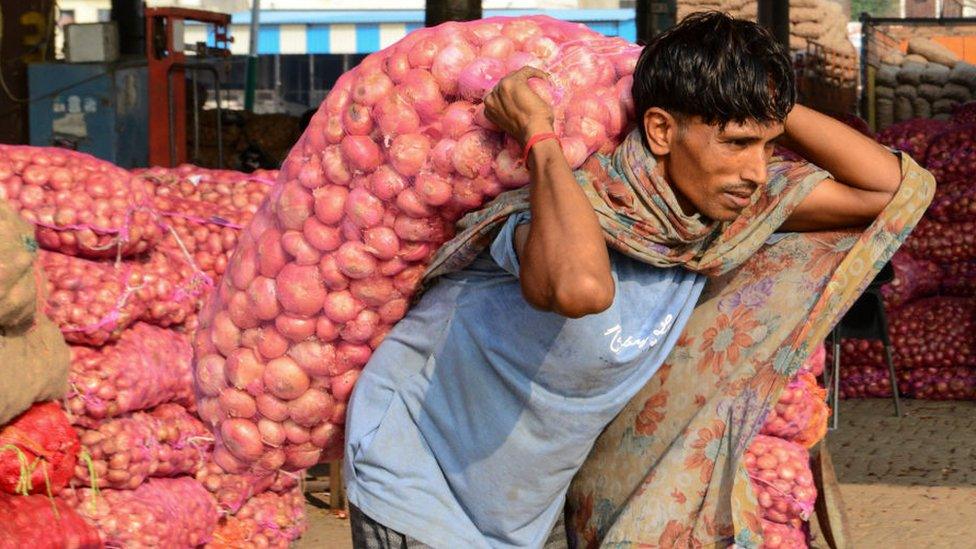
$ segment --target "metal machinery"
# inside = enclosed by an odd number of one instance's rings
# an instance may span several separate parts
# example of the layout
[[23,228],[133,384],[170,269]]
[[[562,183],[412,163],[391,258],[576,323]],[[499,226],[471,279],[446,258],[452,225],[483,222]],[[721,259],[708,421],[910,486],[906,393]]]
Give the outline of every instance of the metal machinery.
[[[215,64],[204,60],[208,58],[225,58],[230,56],[228,28],[231,19],[229,14],[182,8],[145,8],[146,55],[148,64],[149,102],[148,135],[150,165],[173,166],[186,162],[186,75],[191,72],[194,98],[198,92],[196,74],[202,72],[209,73],[212,78],[217,106],[217,144],[220,157],[219,162],[223,164],[221,134],[221,104],[220,75]],[[188,62],[183,36],[186,21],[196,21],[212,26],[210,33],[213,45],[199,43],[194,46],[196,55]],[[199,147],[199,102],[193,101],[195,147]]]
[[[122,54],[131,53],[118,60],[105,59],[97,62],[49,62],[28,64],[30,144],[40,146],[60,146],[85,152],[124,167],[153,165],[172,166],[187,162],[187,80],[191,81],[192,115],[195,148],[200,149],[200,108],[198,78],[200,73],[209,73],[217,103],[217,146],[222,151],[220,120],[220,74],[214,61],[230,56],[228,29],[230,14],[175,8],[144,8],[129,20],[118,22],[118,34],[125,36],[123,29],[137,22],[139,27],[145,26],[144,37],[128,28],[127,33],[136,42],[121,40]],[[200,22],[211,27],[208,34],[210,43],[184,44],[184,26],[187,21]],[[115,23],[107,27],[115,33]]]

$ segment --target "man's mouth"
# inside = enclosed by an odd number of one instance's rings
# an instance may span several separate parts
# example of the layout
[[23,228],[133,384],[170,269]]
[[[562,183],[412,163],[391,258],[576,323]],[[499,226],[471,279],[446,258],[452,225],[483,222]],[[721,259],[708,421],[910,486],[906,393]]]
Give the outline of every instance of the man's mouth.
[[741,191],[725,191],[724,194],[734,209],[742,209],[748,206],[751,202],[752,193]]

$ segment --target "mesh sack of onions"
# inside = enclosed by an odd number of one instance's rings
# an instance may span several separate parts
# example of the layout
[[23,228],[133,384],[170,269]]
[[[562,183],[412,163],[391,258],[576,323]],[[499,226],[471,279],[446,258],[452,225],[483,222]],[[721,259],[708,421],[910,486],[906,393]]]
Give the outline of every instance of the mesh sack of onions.
[[953,123],[960,124],[976,124],[976,101],[970,101],[956,106],[953,111],[951,119]]
[[580,26],[540,16],[490,19],[421,29],[368,58],[340,78],[284,164],[274,189],[244,233],[195,339],[198,410],[205,422],[213,425],[219,442],[214,459],[229,471],[240,472],[247,468],[299,470],[341,453],[345,404],[361,369],[386,333],[403,315],[433,252],[452,235],[454,221],[506,189],[525,185],[530,180],[517,145],[486,120],[481,98],[508,72],[532,64],[551,73],[550,82],[529,81],[536,91],[554,106],[557,133],[570,164],[576,167],[601,146],[609,152],[626,134],[633,107],[630,98],[631,76],[640,48],[617,38],[608,38]]
[[67,342],[78,344],[100,346],[118,340],[127,329],[138,320],[165,327],[183,324],[199,310],[204,298],[211,291],[212,282],[205,274],[195,268],[186,255],[180,252],[158,248],[141,257],[118,262],[89,260],[52,252],[41,251],[38,262],[46,277],[46,298],[44,311],[60,328]]
[[90,426],[96,421],[150,408],[170,401],[190,408],[194,401],[191,370],[192,350],[188,337],[172,330],[167,330],[143,323],[138,323],[126,331],[118,342],[99,348],[71,346],[71,365],[69,375],[69,390],[65,405],[75,424]]
[[226,212],[236,212],[253,215],[276,181],[278,174],[278,170],[257,170],[251,173],[245,173],[231,170],[209,169],[185,164],[175,168],[155,167],[133,170],[133,174],[144,180],[148,184],[155,204],[160,197],[174,197],[211,204]]
[[[897,371],[899,392],[903,396],[920,399],[943,400],[971,400],[976,398],[976,369],[964,366],[955,367],[928,367]],[[888,369],[872,366],[853,366],[841,365],[840,394],[844,398],[878,398],[891,396],[891,384]]]
[[868,365],[847,364],[842,362],[840,370],[840,396],[845,399],[866,398],[879,398],[891,396],[891,384],[888,369],[883,367]]
[[110,258],[133,255],[147,251],[159,241],[161,234],[151,207],[149,192],[144,183],[120,168],[89,155],[57,148],[0,145],[0,199],[5,199],[28,221],[35,226],[37,239],[41,247],[70,255],[93,258]]
[[801,366],[799,372],[807,372],[816,377],[821,375],[824,371],[825,366],[826,350],[824,344],[820,344]]
[[915,259],[905,252],[900,251],[894,255],[891,261],[894,271],[894,278],[881,289],[884,302],[887,311],[892,311],[898,307],[917,298],[930,296],[936,294],[939,290],[940,279],[942,278],[942,270],[937,264],[930,261]]
[[799,372],[784,389],[779,399],[767,416],[760,432],[762,434],[780,438],[809,447],[817,443],[826,431],[826,419],[829,414],[825,400],[826,391],[819,386],[813,374],[806,372]]
[[38,262],[46,276],[47,297],[44,309],[45,314],[58,325],[66,340],[70,343],[99,346],[118,339],[126,329],[144,315],[146,304],[134,294],[141,283],[141,271],[133,264],[92,261],[52,252],[40,252]]
[[879,143],[907,153],[920,163],[924,163],[930,140],[950,126],[946,122],[921,118],[917,118],[897,123],[886,128],[877,134],[877,139]]
[[139,275],[138,286],[134,288],[135,297],[144,304],[144,310],[140,318],[144,322],[163,327],[183,325],[200,310],[205,299],[212,292],[213,282],[207,274],[200,270],[190,257],[181,250],[166,248],[162,242],[159,247],[145,257],[133,263]]
[[966,298],[934,297],[924,299],[907,304],[893,314],[890,320],[890,334],[895,350],[895,365],[901,368],[976,366],[976,301]]
[[239,234],[245,222],[239,214],[228,215],[212,204],[170,197],[156,199],[160,214],[166,233],[160,247],[179,253],[184,253],[193,260],[193,265],[207,275],[211,280],[219,278],[225,272],[229,258],[237,244]]
[[976,297],[976,262],[957,262],[942,265],[940,287],[942,295],[965,297]]
[[97,492],[89,488],[67,489],[57,497],[62,499],[97,529],[103,543],[108,547],[143,548],[183,548],[196,547],[205,543],[210,539],[218,519],[217,510],[209,493],[191,477],[153,478],[133,490],[101,490]]
[[903,249],[913,257],[942,263],[972,260],[976,258],[976,221],[971,220],[956,222],[944,222],[923,218],[906,240]]
[[222,514],[234,515],[251,497],[269,490],[280,493],[291,489],[298,485],[303,472],[291,473],[283,471],[262,474],[252,473],[235,474],[226,472],[212,460],[208,460],[195,472],[195,478],[213,495]]
[[266,492],[250,498],[236,514],[222,518],[213,534],[212,540],[206,546],[210,549],[288,549],[291,543],[302,535],[307,527],[304,496],[300,488],[296,486],[282,493]]
[[930,368],[920,368],[899,372],[899,388],[901,392],[910,397],[919,399],[940,400],[972,400],[976,395],[976,369],[964,366]]
[[933,200],[925,214],[928,218],[943,222],[964,221],[976,219],[976,189],[973,183],[973,178],[965,178],[948,182],[940,182]]
[[817,495],[809,462],[809,452],[802,446],[785,440],[763,435],[757,435],[746,451],[743,460],[759,503],[761,518],[799,529],[812,513]]
[[[874,340],[855,338],[844,338],[841,344],[841,363],[842,367],[849,364],[875,366],[880,367],[886,364],[885,353],[883,343],[879,340]],[[826,356],[826,361],[831,364],[833,363],[834,350],[832,345],[827,347]]]
[[12,494],[56,493],[67,484],[73,473],[80,449],[79,438],[64,412],[56,402],[36,403],[36,404],[0,429],[0,491]]
[[809,546],[807,540],[807,536],[803,529],[797,528],[766,520],[762,520],[763,538],[763,549],[805,549]]
[[41,495],[19,496],[0,493],[0,547],[7,549],[34,548],[43,549],[101,549],[103,545],[97,530],[64,502]]
[[150,477],[166,477],[193,473],[201,467],[212,447],[212,436],[208,429],[181,406],[174,404],[165,404],[150,412],[135,412],[128,416],[104,420],[91,428],[79,428],[81,443],[88,456],[74,467],[74,485],[133,490]]
[[972,178],[976,171],[976,124],[954,126],[933,137],[930,142],[925,157],[925,166],[935,177],[938,182],[951,181],[963,178]]

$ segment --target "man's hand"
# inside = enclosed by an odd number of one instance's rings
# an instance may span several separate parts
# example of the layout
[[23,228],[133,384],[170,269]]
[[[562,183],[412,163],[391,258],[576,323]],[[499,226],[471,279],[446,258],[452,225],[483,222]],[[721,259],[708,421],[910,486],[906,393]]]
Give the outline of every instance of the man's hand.
[[550,106],[528,86],[529,78],[537,78],[548,81],[549,75],[538,69],[530,67],[523,68],[503,78],[484,100],[486,117],[509,135],[518,140],[523,146],[532,135],[553,131],[553,113]]
[[832,174],[834,179],[825,179],[808,195],[782,226],[783,231],[812,231],[862,227],[874,221],[898,190],[901,180],[901,169],[898,157],[874,141],[839,121],[797,104],[786,119],[783,144]]
[[[514,244],[520,263],[519,279],[522,292],[527,302],[534,307],[573,318],[601,312],[610,307],[614,299],[615,287],[610,267],[609,254],[599,222],[591,204],[577,183],[557,141],[549,138],[534,145],[529,156],[531,223],[518,227]],[[537,69],[526,67],[504,78],[485,99],[486,117],[524,145],[532,135],[554,131],[552,109],[527,85],[530,78],[548,79],[548,75]]]

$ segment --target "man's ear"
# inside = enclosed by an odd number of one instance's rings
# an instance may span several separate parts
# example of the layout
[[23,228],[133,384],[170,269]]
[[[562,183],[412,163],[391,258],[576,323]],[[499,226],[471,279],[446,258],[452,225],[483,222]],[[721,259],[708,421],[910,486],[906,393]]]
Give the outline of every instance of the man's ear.
[[657,107],[652,107],[646,111],[643,118],[643,122],[648,146],[651,152],[656,156],[664,156],[670,153],[673,141],[678,132],[677,119],[666,111]]

